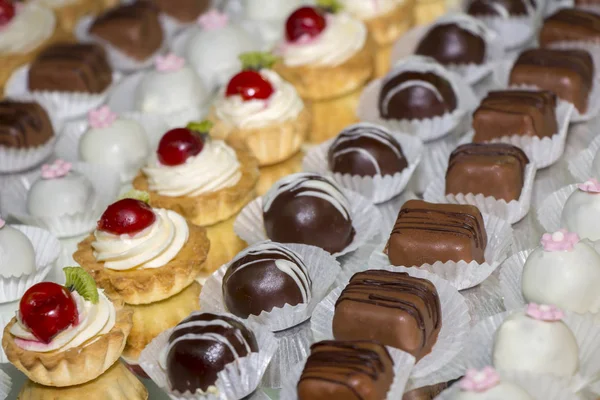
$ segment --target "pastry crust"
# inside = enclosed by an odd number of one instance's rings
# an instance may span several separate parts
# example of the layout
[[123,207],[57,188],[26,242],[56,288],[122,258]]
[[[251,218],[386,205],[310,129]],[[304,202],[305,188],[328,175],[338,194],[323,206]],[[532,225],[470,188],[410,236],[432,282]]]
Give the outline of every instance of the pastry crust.
[[212,226],[207,227],[207,234],[211,243],[211,250],[208,257],[205,270],[202,271],[198,278],[201,284],[216,270],[224,264],[230,261],[242,250],[248,245],[234,233],[233,227],[237,214],[228,219]]
[[5,328],[3,334],[2,345],[6,355],[10,362],[30,379],[35,382],[45,386],[61,387],[79,385],[93,380],[110,368],[120,358],[132,325],[132,311],[125,307],[122,301],[111,298],[115,307],[116,315],[115,325],[108,333],[95,337],[79,346],[65,351],[56,351],[45,353],[36,352],[24,350],[17,345],[10,330],[17,320],[13,318]]
[[[302,171],[302,162],[305,154],[302,150],[290,158],[282,162],[275,165],[264,167],[260,169],[260,175],[256,191],[258,196],[264,196],[273,185],[279,180],[285,176],[300,172]],[[209,239],[210,237],[210,231],[209,233]]]
[[161,267],[157,268],[120,271],[104,268],[104,263],[96,261],[93,252],[92,243],[95,239],[93,233],[77,245],[78,249],[73,255],[74,260],[82,266],[107,293],[113,293],[121,297],[125,303],[137,305],[151,303],[168,298],[183,290],[193,282],[203,268],[210,248],[210,244],[204,228],[193,225],[188,222],[189,234],[188,240],[173,260]]
[[143,349],[157,336],[162,332],[175,326],[185,318],[192,312],[200,309],[199,298],[202,285],[194,281],[191,285],[179,293],[167,299],[146,305],[129,306],[133,310],[132,324],[132,328],[122,355],[127,362],[135,363]]
[[311,113],[312,123],[309,138],[309,142],[315,144],[319,144],[338,135],[341,131],[349,125],[359,122],[356,112],[363,88],[361,87],[354,91],[343,96],[329,100],[310,102],[307,105]]
[[244,129],[236,127],[218,118],[214,109],[211,112],[209,118],[214,124],[210,134],[217,139],[228,139],[232,141],[244,141],[256,157],[260,166],[266,166],[278,163],[289,158],[298,152],[308,133],[310,125],[310,115],[308,111],[305,107],[295,119],[286,121],[257,128]]
[[239,211],[255,197],[255,187],[259,177],[258,162],[250,150],[243,142],[226,140],[227,144],[234,149],[240,163],[241,177],[236,185],[210,193],[191,197],[172,197],[162,196],[156,192],[149,190],[147,178],[141,171],[133,182],[133,187],[138,190],[147,191],[150,195],[150,204],[155,207],[169,209],[179,213],[195,224],[201,226],[208,226],[227,219]]
[[416,0],[414,11],[415,17],[415,25],[422,25],[427,24],[435,20],[446,13],[447,4],[445,0]]
[[95,400],[148,400],[148,393],[144,385],[120,362],[116,362],[104,373],[92,381],[76,386],[61,388],[43,386],[29,380],[26,381],[17,398],[19,400],[79,400],[87,398]]
[[72,34],[80,18],[87,15],[97,15],[101,10],[101,2],[94,0],[75,0],[74,2],[54,9],[59,27],[62,31],[68,34]]
[[363,48],[347,61],[335,67],[306,65],[295,67],[286,66],[282,61],[275,64],[274,69],[285,80],[293,84],[301,97],[306,100],[311,101],[319,101],[336,98],[347,94],[363,87],[366,82],[372,77],[373,71],[373,59],[374,43],[368,38]]

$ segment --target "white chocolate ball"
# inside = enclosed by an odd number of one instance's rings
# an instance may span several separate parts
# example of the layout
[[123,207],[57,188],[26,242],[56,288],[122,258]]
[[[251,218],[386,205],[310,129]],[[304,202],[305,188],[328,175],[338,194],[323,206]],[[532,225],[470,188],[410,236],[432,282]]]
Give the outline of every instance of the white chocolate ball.
[[459,391],[456,395],[451,398],[454,400],[530,400],[534,400],[525,390],[518,386],[509,382],[500,382],[500,383],[487,391],[481,392]]
[[592,193],[576,189],[567,200],[563,209],[561,216],[561,226],[572,232],[577,233],[582,239],[587,238],[593,241],[600,240],[600,225],[598,221],[600,218],[600,193]]
[[496,331],[493,349],[493,365],[498,370],[512,370],[528,372],[536,374],[547,374],[561,377],[570,378],[577,372],[579,364],[579,348],[574,334],[564,322],[558,321],[553,322],[537,320],[529,317],[523,312],[516,312],[508,317]]
[[29,214],[36,217],[54,217],[81,212],[87,209],[93,203],[95,195],[95,191],[93,186],[86,176],[71,170],[66,176],[53,179],[39,179],[35,181],[29,190],[27,198],[27,206]]
[[7,225],[0,229],[0,277],[7,277],[33,274],[36,270],[35,257],[35,252],[32,243],[26,235],[17,229]]

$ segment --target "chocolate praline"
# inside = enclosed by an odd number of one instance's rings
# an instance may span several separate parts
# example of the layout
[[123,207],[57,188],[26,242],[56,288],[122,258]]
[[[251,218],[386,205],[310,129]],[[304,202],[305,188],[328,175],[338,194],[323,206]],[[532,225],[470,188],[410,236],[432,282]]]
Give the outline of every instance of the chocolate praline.
[[362,176],[393,175],[402,171],[409,166],[407,160],[398,141],[386,130],[371,124],[356,124],[342,131],[332,143],[328,152],[329,169],[334,172]]
[[49,115],[41,105],[36,102],[11,100],[11,99],[0,100],[0,146],[19,149],[33,148],[47,143],[54,135],[54,130]]
[[483,37],[483,29],[474,18],[468,17],[472,20],[464,20],[436,25],[426,33],[417,47],[415,54],[432,57],[440,63],[445,65],[450,64],[483,64],[486,52],[486,43]]
[[298,243],[317,246],[331,253],[336,253],[341,251],[351,243],[355,235],[355,231],[352,225],[351,210],[349,201],[341,190],[331,179],[313,173],[296,173],[288,176],[278,181],[267,193],[263,199],[263,210],[264,224],[267,236],[272,240],[282,243]]
[[246,356],[253,352],[258,352],[258,346],[254,334],[240,322],[231,317],[207,313],[195,312],[176,326],[169,337],[166,352],[166,365],[167,375],[172,389],[182,393],[187,391],[194,393],[198,390],[205,391],[217,381],[217,375],[226,365]]
[[306,265],[297,254],[280,244],[273,242],[263,242],[251,246],[238,254],[230,264],[223,278],[222,290],[224,300],[228,310],[235,315],[242,318],[246,318],[250,315],[259,315],[263,311],[269,312],[276,307],[282,307],[286,304],[293,306],[303,303],[308,303],[311,298],[311,282]]

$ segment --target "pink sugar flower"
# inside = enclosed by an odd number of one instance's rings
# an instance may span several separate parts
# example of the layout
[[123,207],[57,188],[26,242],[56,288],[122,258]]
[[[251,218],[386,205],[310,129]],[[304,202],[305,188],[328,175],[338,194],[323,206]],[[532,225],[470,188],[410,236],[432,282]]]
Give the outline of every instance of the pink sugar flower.
[[583,183],[577,185],[578,189],[585,192],[594,193],[600,193],[600,183],[597,179],[593,178],[589,179]]
[[88,114],[88,122],[91,127],[95,129],[100,129],[109,128],[114,123],[117,118],[117,114],[111,111],[107,104],[95,110],[91,110]]
[[574,247],[580,240],[579,236],[575,233],[569,232],[565,229],[560,229],[559,231],[552,233],[546,233],[542,236],[541,243],[545,251],[551,252],[556,251],[571,251]]
[[229,19],[228,15],[217,10],[211,10],[201,15],[196,22],[201,26],[203,30],[214,30],[223,28],[228,25]]
[[57,159],[53,164],[44,164],[41,169],[41,175],[43,179],[55,179],[66,176],[70,172],[72,168],[72,163],[68,162],[61,159]]
[[485,392],[500,383],[500,376],[492,366],[488,366],[480,370],[472,369],[468,369],[463,379],[460,380],[459,385],[460,389],[464,391],[475,392]]
[[534,303],[529,303],[526,308],[526,315],[536,320],[552,322],[559,321],[564,318],[564,311],[553,305],[541,305]]
[[184,67],[185,63],[185,59],[179,57],[173,53],[170,53],[164,56],[158,56],[155,61],[155,66],[157,71],[164,72],[174,72],[179,70]]

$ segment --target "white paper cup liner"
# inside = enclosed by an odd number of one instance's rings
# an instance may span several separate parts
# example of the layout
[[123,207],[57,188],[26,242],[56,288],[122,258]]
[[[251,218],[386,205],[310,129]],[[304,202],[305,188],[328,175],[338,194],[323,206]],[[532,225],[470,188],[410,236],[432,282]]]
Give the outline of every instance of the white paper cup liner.
[[[147,114],[136,109],[136,95],[137,89],[145,74],[145,70],[140,72],[130,75],[120,81],[111,92],[107,100],[107,104],[111,110],[125,117],[141,121],[142,119],[153,118]],[[177,111],[166,113],[152,113],[154,118],[158,117],[163,119],[165,125],[170,128],[185,126],[191,121],[200,121],[206,114],[205,104],[196,107],[192,106]]]
[[[379,210],[381,217],[381,223],[378,236],[372,238],[370,241],[375,241],[378,245],[385,238],[389,237],[397,218],[400,208],[406,201],[419,198],[415,193],[408,190],[405,190],[402,194],[384,203],[379,204],[375,207]],[[342,267],[345,267],[346,263],[342,259]]]
[[445,173],[441,175],[431,183],[424,194],[424,200],[430,202],[436,203],[467,204],[477,206],[481,212],[496,216],[511,223],[515,223],[523,219],[530,209],[533,187],[536,171],[535,165],[531,161],[525,168],[524,183],[521,194],[518,200],[512,200],[508,202],[503,199],[497,199],[491,196],[485,196],[481,193],[477,194],[472,193],[446,194],[445,189],[446,184]]
[[[436,275],[447,281],[459,290],[470,288],[479,284],[489,277],[504,260],[508,257],[512,242],[512,235],[513,231],[509,222],[500,218],[486,214],[482,214],[488,239],[487,246],[485,250],[485,258],[486,262],[480,264],[474,261],[468,263],[464,261],[455,262],[453,261],[443,262],[439,261],[433,264],[424,264],[411,269],[424,270]],[[369,269],[376,269],[391,265],[388,255],[383,252],[388,239],[387,237],[373,253],[369,261]]]
[[376,204],[384,202],[394,197],[403,191],[406,187],[415,170],[420,162],[423,151],[423,144],[418,138],[405,134],[397,132],[390,132],[394,138],[398,141],[407,159],[408,165],[403,171],[390,175],[362,176],[358,175],[335,173],[329,169],[328,162],[328,152],[331,145],[335,139],[331,139],[319,145],[314,147],[307,152],[303,160],[303,170],[317,173],[321,175],[329,175],[339,184],[344,187],[360,194],[369,199]]
[[508,310],[516,309],[524,307],[527,303],[524,298],[522,291],[522,274],[525,262],[534,249],[528,249],[512,255],[503,264],[500,270],[500,285],[505,307]]
[[[139,364],[155,383],[168,394],[171,399],[177,400],[184,399],[189,400],[193,399],[212,400],[239,400],[249,395],[255,391],[260,383],[263,375],[277,348],[277,341],[269,330],[251,322],[237,319],[255,334],[259,351],[242,358],[235,362],[227,364],[223,370],[218,373],[215,385],[218,390],[218,394],[207,393],[201,394],[180,393],[171,391],[166,371],[162,369],[159,363],[162,351],[167,344],[173,328],[165,331],[150,342],[142,352],[139,359]],[[237,318],[229,314],[223,314],[233,318]]]
[[[351,243],[344,249],[338,253],[332,254],[335,258],[349,253],[358,249],[379,232],[381,217],[379,212],[371,202],[362,196],[349,190],[343,189],[341,190],[349,201],[351,208],[350,212],[353,226],[355,230],[355,234]],[[236,219],[234,225],[234,231],[239,237],[250,245],[259,242],[269,239],[264,228],[264,224],[262,206],[262,197],[258,197],[244,207]]]
[[[397,349],[387,346],[387,349],[393,362],[394,378],[386,397],[387,400],[401,399],[410,376],[410,373],[415,363],[415,359],[412,355]],[[282,388],[280,395],[280,400],[298,400],[297,390],[297,386],[305,366],[306,360],[304,360],[293,367]]]
[[99,218],[106,208],[110,204],[117,198],[120,188],[120,179],[117,173],[103,166],[85,163],[77,163],[73,165],[73,170],[82,174],[90,181],[95,191],[95,201],[87,206],[84,211],[64,215],[39,217],[30,215],[27,209],[27,200],[29,189],[40,176],[40,172],[10,179],[0,192],[3,198],[2,203],[3,212],[26,224],[41,227],[48,230],[60,238],[76,236],[90,232],[94,229]]
[[8,396],[11,390],[12,386],[12,380],[7,374],[0,370],[0,399],[6,399]]
[[165,38],[160,48],[158,49],[146,59],[142,61],[137,60],[125,54],[107,41],[93,35],[88,32],[95,19],[93,16],[83,16],[78,22],[74,29],[74,34],[78,41],[85,43],[94,42],[100,44],[105,48],[109,62],[113,69],[125,72],[132,72],[147,68],[153,65],[156,58],[164,52],[167,48],[167,35],[163,28],[163,33]]
[[15,70],[5,85],[5,95],[8,97],[30,96],[34,99],[40,102],[44,101],[45,103],[50,104],[55,108],[59,119],[66,120],[84,116],[87,112],[100,106],[105,102],[109,92],[111,91],[114,85],[122,76],[118,73],[113,73],[113,83],[103,92],[98,94],[81,92],[40,91],[30,91],[28,87],[28,79],[29,65],[25,65]]
[[[13,302],[0,304],[0,331],[4,332],[4,329],[16,314],[16,311],[19,309],[20,299]],[[5,364],[10,362],[6,356],[2,347],[0,345],[0,364]]]
[[46,230],[30,226],[22,225],[12,225],[12,227],[17,229],[24,233],[32,243],[35,253],[36,273],[25,275],[18,277],[0,277],[0,303],[5,303],[19,300],[26,291],[32,286],[44,280],[52,268],[54,263],[58,257],[61,250],[61,244],[55,236]]
[[[558,380],[553,377],[532,374],[523,372],[507,371],[498,371],[501,377],[501,382],[509,382],[523,389],[535,400],[576,400],[580,399],[566,385],[564,380]],[[460,391],[459,385],[455,385],[445,390],[436,397],[435,400],[453,400]]]
[[[402,268],[388,266],[377,269],[399,272],[406,272],[412,276],[429,280],[434,284],[439,296],[442,314],[442,326],[437,340],[431,352],[417,362],[411,374],[412,386],[420,387],[442,382],[439,378],[441,369],[457,355],[465,347],[469,331],[470,316],[468,307],[464,299],[460,294],[450,283],[439,277],[423,270],[412,268]],[[336,302],[345,286],[340,286],[335,289],[318,304],[311,319],[311,327],[315,341],[334,339],[332,325]],[[457,374],[454,378],[461,376]]]
[[[589,315],[583,316],[578,314],[565,311],[565,317],[563,321],[572,331],[577,341],[579,348],[579,370],[571,380],[545,375],[556,381],[564,381],[571,391],[575,392],[597,380],[600,372],[600,350],[597,345],[600,334],[600,325],[597,320]],[[492,356],[494,339],[496,331],[507,317],[516,311],[514,310],[495,315],[483,320],[472,329],[468,339],[470,346],[464,348],[460,356],[454,359],[448,369],[456,369],[464,371],[469,368],[483,369],[485,366],[494,365]]]
[[537,211],[537,217],[545,232],[554,232],[562,228],[561,223],[561,217],[564,206],[570,196],[577,188],[577,184],[572,184],[558,190],[547,196],[540,206]]
[[376,235],[357,250],[338,259],[342,265],[342,269],[338,275],[333,286],[336,287],[345,285],[355,273],[368,269],[368,262],[374,250],[378,247],[382,240],[381,235]]
[[487,26],[498,34],[505,50],[508,51],[521,48],[534,40],[536,32],[536,18],[533,14],[528,16],[513,16],[509,18],[497,17],[488,17],[478,16],[477,19],[481,21]]
[[[327,293],[340,271],[340,263],[327,252],[318,247],[299,244],[283,244],[283,246],[298,255],[305,264],[312,284],[311,289],[311,299],[309,303],[305,303],[294,306],[287,304],[283,307],[274,308],[271,312],[264,311],[258,316],[250,315],[248,319],[273,331],[278,332],[296,326],[309,319],[314,309]],[[222,313],[228,312],[223,296],[223,279],[231,263],[229,263],[222,266],[209,277],[203,287],[200,297],[201,310]]]
[[570,174],[579,181],[583,182],[592,177],[597,176],[599,171],[593,171],[593,161],[600,148],[600,135],[590,142],[588,146],[582,150],[568,161],[568,167]]
[[474,287],[460,291],[460,293],[464,298],[469,308],[469,313],[471,317],[471,326],[473,326],[481,320],[493,315],[506,311],[503,300],[499,279],[495,276],[498,274],[493,274],[480,284]]
[[456,147],[460,138],[449,136],[445,138],[425,143],[422,160],[418,166],[409,185],[415,192],[423,194],[432,181],[438,178],[441,174],[445,175],[449,157],[452,152]]
[[457,108],[450,113],[426,119],[401,120],[381,118],[378,106],[378,100],[383,82],[382,78],[374,80],[367,85],[361,94],[356,114],[360,120],[374,123],[388,128],[393,131],[404,132],[415,135],[424,142],[435,140],[447,135],[454,129],[466,118],[470,118],[470,112],[478,106],[478,100],[470,86],[458,75],[438,64],[422,62],[423,57],[412,57],[410,61],[394,67],[403,70],[415,70],[421,72],[432,72],[446,79],[453,87],[457,100]]

